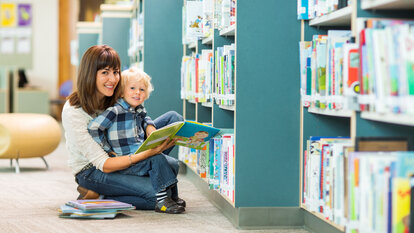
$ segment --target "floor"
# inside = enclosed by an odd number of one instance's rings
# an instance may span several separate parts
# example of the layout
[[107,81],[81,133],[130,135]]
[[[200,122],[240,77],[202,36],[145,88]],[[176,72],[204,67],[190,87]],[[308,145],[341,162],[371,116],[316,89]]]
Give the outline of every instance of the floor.
[[179,175],[179,182],[180,196],[188,202],[185,214],[175,215],[162,214],[151,211],[128,211],[114,219],[100,220],[87,220],[63,219],[58,217],[58,208],[67,201],[77,198],[76,185],[67,163],[67,153],[63,139],[55,151],[45,157],[50,167],[47,171],[43,162],[40,158],[20,160],[20,173],[16,175],[14,167],[10,167],[10,160],[0,160],[0,232],[40,232],[44,233],[51,232],[120,232],[124,233],[131,232],[177,232],[181,233],[190,232],[269,232],[292,233],[307,233],[308,231],[301,229],[276,229],[254,230],[237,230],[220,211],[209,202],[185,176]]

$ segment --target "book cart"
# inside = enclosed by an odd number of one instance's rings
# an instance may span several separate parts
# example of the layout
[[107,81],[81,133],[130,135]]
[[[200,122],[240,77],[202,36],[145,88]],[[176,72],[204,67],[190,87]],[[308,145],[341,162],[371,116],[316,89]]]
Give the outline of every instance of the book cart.
[[[413,117],[405,114],[387,113],[380,113],[373,111],[365,111],[346,109],[337,110],[314,108],[316,107],[304,107],[303,101],[301,101],[300,126],[300,156],[301,160],[300,177],[300,205],[304,212],[304,225],[316,232],[347,232],[347,227],[351,227],[352,223],[348,219],[342,224],[338,224],[333,221],[328,219],[325,215],[308,209],[304,202],[303,192],[304,182],[304,151],[307,147],[307,141],[311,136],[330,137],[342,136],[349,137],[355,146],[355,137],[378,137],[411,136],[414,134],[414,124]],[[412,19],[414,4],[408,1],[396,0],[384,1],[380,0],[376,1],[362,1],[353,1],[346,7],[319,17],[309,20],[301,20],[301,41],[312,41],[312,35],[326,35],[329,30],[351,30],[352,35],[357,43],[362,38],[359,38],[360,27],[362,18],[395,18]],[[345,201],[344,205],[348,205]]]

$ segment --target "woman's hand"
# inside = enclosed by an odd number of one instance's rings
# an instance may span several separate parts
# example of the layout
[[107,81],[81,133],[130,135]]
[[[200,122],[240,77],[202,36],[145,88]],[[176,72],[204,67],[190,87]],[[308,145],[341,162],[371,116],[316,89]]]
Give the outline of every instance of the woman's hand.
[[162,153],[163,151],[175,145],[176,141],[176,139],[173,139],[167,138],[162,144],[154,148],[149,150],[151,153],[152,154],[154,155]]
[[152,149],[147,150],[139,153],[137,154],[133,154],[126,156],[111,157],[107,159],[105,163],[103,168],[103,172],[108,173],[116,171],[125,169],[136,163],[137,163],[150,157],[161,153],[165,150],[175,145],[177,139],[173,139],[167,138],[162,144]]

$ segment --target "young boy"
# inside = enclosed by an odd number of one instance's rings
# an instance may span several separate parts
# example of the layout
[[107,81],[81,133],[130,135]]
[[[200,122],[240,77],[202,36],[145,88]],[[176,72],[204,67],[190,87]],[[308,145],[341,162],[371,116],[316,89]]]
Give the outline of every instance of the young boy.
[[[142,105],[149,96],[153,89],[149,76],[144,72],[136,68],[131,68],[121,73],[121,89],[123,92],[121,97],[114,106],[107,109],[97,117],[91,121],[88,126],[88,130],[96,142],[97,142],[103,147],[105,151],[114,156],[122,156],[134,154],[139,147],[144,141],[146,132],[149,135],[155,128],[154,123],[150,117],[146,115],[146,110]],[[120,172],[131,174],[138,173],[141,175],[149,175],[156,192],[157,201],[155,211],[159,212],[174,213],[181,213],[185,211],[185,201],[179,198],[176,187],[176,183],[171,185],[171,198],[167,196],[167,190],[156,185],[159,176],[166,176],[170,177],[175,175],[169,165],[161,169],[154,168],[155,164],[151,162],[151,157],[133,165],[129,168]],[[152,156],[165,156],[161,154]]]

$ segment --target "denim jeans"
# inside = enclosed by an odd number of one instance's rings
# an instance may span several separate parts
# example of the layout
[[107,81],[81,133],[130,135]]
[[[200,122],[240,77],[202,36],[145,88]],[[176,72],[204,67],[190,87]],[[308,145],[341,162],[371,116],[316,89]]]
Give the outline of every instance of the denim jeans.
[[[153,210],[155,206],[156,200],[155,194],[160,188],[167,187],[174,184],[169,191],[170,197],[178,197],[177,182],[176,177],[178,173],[179,165],[177,160],[167,155],[173,149],[171,148],[159,155],[151,156],[152,160],[141,164],[141,162],[126,169],[120,171],[109,173],[105,173],[93,167],[82,172],[76,175],[77,182],[84,187],[105,196],[105,199],[112,199],[132,204],[138,209],[145,210]],[[157,129],[166,125],[183,120],[182,116],[173,111],[169,111],[154,120]],[[151,172],[148,168],[151,163],[158,169],[157,173],[161,175],[155,181],[147,175]]]

